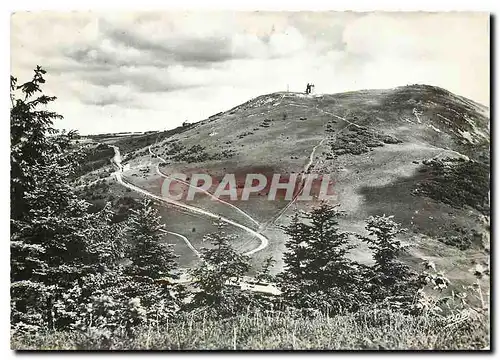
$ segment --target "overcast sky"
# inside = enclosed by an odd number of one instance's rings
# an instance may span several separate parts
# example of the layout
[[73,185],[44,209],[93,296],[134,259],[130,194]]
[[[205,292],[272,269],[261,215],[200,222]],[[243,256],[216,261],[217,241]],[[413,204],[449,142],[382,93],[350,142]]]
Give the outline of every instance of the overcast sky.
[[212,12],[205,13],[158,12],[126,14],[68,13],[18,13],[12,16],[11,50],[12,74],[24,82],[31,75],[31,71],[38,63],[48,71],[46,93],[58,97],[52,108],[66,117],[57,123],[58,128],[78,129],[81,134],[126,131],[143,131],[174,128],[186,120],[194,122],[263,94],[286,90],[288,85],[291,91],[304,91],[306,82],[314,82],[316,93],[331,93],[370,88],[388,88],[415,83],[436,85],[489,106],[489,19],[487,14],[456,13],[426,14],[341,13],[337,12],[259,13]]

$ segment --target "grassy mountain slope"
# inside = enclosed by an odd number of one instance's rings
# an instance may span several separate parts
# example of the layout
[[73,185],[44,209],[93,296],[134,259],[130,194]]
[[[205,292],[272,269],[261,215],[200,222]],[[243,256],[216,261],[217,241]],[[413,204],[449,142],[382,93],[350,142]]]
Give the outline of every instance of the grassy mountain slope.
[[[234,108],[189,126],[168,132],[108,139],[108,143],[115,143],[122,149],[127,167],[124,176],[129,182],[159,195],[163,180],[155,166],[161,160],[150,156],[147,146],[152,145],[153,152],[166,160],[158,169],[163,173],[206,173],[221,178],[227,173],[235,173],[238,181],[243,181],[246,173],[283,174],[303,172],[315,150],[308,172],[330,175],[334,182],[335,200],[347,214],[342,223],[344,229],[360,233],[364,232],[364,220],[371,215],[391,214],[409,230],[405,235],[405,241],[414,245],[407,260],[417,265],[423,258],[434,260],[437,266],[454,278],[464,282],[472,281],[472,275],[467,271],[471,264],[486,259],[489,246],[489,121],[488,108],[439,88],[423,85],[414,85],[386,90],[368,90],[328,95],[306,95],[298,93],[276,93],[260,96]],[[295,208],[307,210],[319,202],[298,201],[279,218],[272,221],[289,202],[283,199],[269,201],[265,190],[249,200],[231,202],[265,226],[262,232],[270,241],[269,247],[253,256],[256,263],[271,253],[279,260],[286,238],[279,226],[287,223]],[[202,236],[213,229],[212,220],[167,206],[162,206],[162,214],[168,229],[187,236],[196,247],[203,246]],[[246,217],[225,205],[200,194],[190,204],[256,228]],[[198,260],[178,238],[168,235],[167,240],[175,243],[182,265],[191,266]],[[247,233],[234,229],[241,239],[235,246],[242,251],[254,248],[259,242]],[[361,261],[370,262],[370,252],[360,244],[351,255]],[[108,178],[111,189],[118,197],[127,195],[121,187]],[[178,188],[186,190],[185,185],[177,184]]]

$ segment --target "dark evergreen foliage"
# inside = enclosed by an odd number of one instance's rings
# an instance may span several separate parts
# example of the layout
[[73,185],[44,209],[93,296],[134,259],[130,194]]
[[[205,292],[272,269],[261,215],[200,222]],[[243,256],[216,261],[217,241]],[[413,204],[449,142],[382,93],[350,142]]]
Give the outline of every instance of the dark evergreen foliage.
[[[294,311],[318,311],[333,314],[358,311],[361,307],[374,305],[410,312],[426,280],[439,289],[446,288],[448,279],[438,274],[425,274],[424,280],[400,260],[406,249],[397,236],[403,231],[391,216],[374,216],[367,220],[367,236],[357,235],[373,252],[373,266],[362,265],[348,258],[352,249],[351,234],[340,229],[339,220],[343,214],[337,208],[323,204],[308,213],[295,214],[290,225],[284,228],[289,238],[283,258],[285,270],[277,275],[270,275],[276,261],[271,257],[265,259],[252,285],[277,282],[282,290],[281,297],[241,289],[249,272],[251,259],[232,248],[235,235],[228,234],[222,221],[217,224],[217,231],[204,237],[211,247],[200,250],[201,260],[197,268],[190,270],[192,281],[188,286],[174,285],[178,271],[173,248],[164,241],[164,227],[153,203],[146,200],[137,205],[131,197],[124,206],[130,209],[128,217],[108,203],[100,211],[89,211],[90,204],[79,198],[71,185],[83,152],[73,140],[78,134],[55,131],[52,122],[63,117],[44,108],[56,99],[42,94],[45,70],[37,66],[33,79],[20,85],[11,76],[11,322],[13,330],[20,332],[59,329],[78,330],[99,342],[103,348],[117,331],[132,338],[139,327],[167,323],[177,314],[201,312],[216,319],[232,317],[246,309],[273,310],[285,308]],[[193,155],[204,149],[194,146],[186,152]],[[419,301],[421,311],[427,307],[426,302]],[[480,175],[485,172],[472,167]]]
[[199,267],[192,270],[190,273],[193,278],[194,286],[197,290],[194,295],[190,308],[204,308],[209,309],[213,312],[214,316],[226,316],[235,313],[248,303],[244,300],[245,295],[240,292],[239,284],[243,277],[250,270],[249,258],[236,252],[230,243],[234,240],[234,236],[226,233],[224,223],[220,222],[217,225],[217,232],[205,236],[204,240],[209,241],[212,247],[201,249],[201,255],[202,261]]
[[53,323],[51,310],[55,296],[70,284],[89,270],[91,256],[86,250],[93,233],[92,229],[98,219],[87,213],[88,203],[77,198],[67,180],[77,166],[78,152],[70,151],[71,140],[76,133],[60,133],[53,128],[53,121],[62,117],[54,112],[39,109],[56,99],[45,95],[34,96],[41,92],[41,84],[45,83],[43,76],[46,71],[37,66],[33,79],[21,85],[17,85],[17,79],[11,77],[11,254],[11,284],[12,322],[20,328],[38,327],[45,323]]
[[373,252],[373,259],[375,263],[368,272],[368,280],[367,285],[373,302],[378,303],[382,302],[388,304],[398,307],[409,308],[409,304],[413,303],[417,294],[418,289],[423,285],[416,273],[411,270],[409,266],[400,261],[399,257],[404,254],[407,247],[399,240],[397,236],[406,230],[400,227],[400,225],[393,220],[393,216],[387,216],[383,215],[368,218],[366,228],[370,236],[357,236],[363,241],[367,243]]
[[312,308],[335,312],[350,311],[358,308],[363,298],[359,285],[362,281],[358,264],[347,258],[348,253],[353,247],[349,240],[349,234],[339,230],[338,219],[342,214],[336,208],[324,204],[308,213],[300,215],[296,213],[291,224],[284,229],[291,239],[286,243],[287,251],[284,255],[285,269],[278,277],[283,293],[283,297],[294,306],[301,308]]

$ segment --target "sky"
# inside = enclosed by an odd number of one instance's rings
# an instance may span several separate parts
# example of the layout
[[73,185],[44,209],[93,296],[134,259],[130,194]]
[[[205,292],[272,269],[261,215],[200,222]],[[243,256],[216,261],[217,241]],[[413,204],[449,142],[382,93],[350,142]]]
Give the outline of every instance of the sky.
[[389,88],[411,84],[426,84],[438,86],[486,105],[490,103],[489,15],[484,13],[411,13],[299,12],[176,12],[97,13],[87,12],[48,12],[14,13],[11,18],[11,73],[21,82],[29,80],[35,66],[40,65],[47,70],[44,92],[58,99],[49,107],[65,117],[54,124],[59,128],[76,129],[82,134],[133,131],[165,130],[177,127],[185,121],[196,122],[263,94],[281,91],[304,91],[307,82],[315,83],[315,93],[335,93],[362,89]]

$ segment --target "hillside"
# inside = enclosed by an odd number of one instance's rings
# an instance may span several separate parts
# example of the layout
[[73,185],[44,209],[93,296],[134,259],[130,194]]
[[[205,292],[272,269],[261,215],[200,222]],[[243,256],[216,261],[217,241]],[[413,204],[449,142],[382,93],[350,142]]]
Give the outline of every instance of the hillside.
[[[260,96],[234,108],[194,124],[169,131],[139,135],[112,136],[87,139],[89,152],[86,164],[95,164],[78,181],[97,202],[107,199],[123,204],[123,199],[143,196],[117,182],[110,162],[113,152],[104,144],[117,146],[121,152],[123,169],[122,180],[160,198],[164,177],[177,173],[207,173],[221,180],[226,173],[234,173],[239,184],[249,172],[263,174],[270,178],[273,174],[308,173],[329,174],[333,182],[334,199],[330,203],[339,205],[347,213],[341,224],[346,231],[364,233],[364,220],[371,215],[391,214],[408,229],[403,239],[412,246],[407,262],[418,264],[424,259],[431,260],[452,279],[467,283],[474,280],[468,270],[474,262],[487,261],[489,249],[489,158],[490,137],[488,108],[439,88],[423,85],[413,85],[388,90],[367,90],[337,94],[311,95],[282,92]],[[262,234],[269,242],[264,249],[251,254],[256,264],[270,254],[279,260],[286,240],[280,225],[287,224],[295,209],[306,210],[318,204],[318,200],[290,202],[282,198],[269,201],[265,190],[246,201],[214,201],[208,194],[197,194],[195,200],[185,203],[202,210],[198,213],[168,202],[160,206],[166,227],[171,233],[166,235],[166,240],[175,244],[181,265],[188,268],[199,261],[187,242],[196,248],[202,247],[202,236],[213,229],[213,218],[204,215],[203,211],[218,215]],[[240,236],[236,248],[243,252],[249,252],[261,245],[261,241],[248,230],[233,225],[232,230]],[[371,255],[365,246],[359,243],[352,256],[362,262],[369,262]],[[188,191],[187,184],[176,183],[178,189]],[[283,265],[278,261],[276,271]]]

